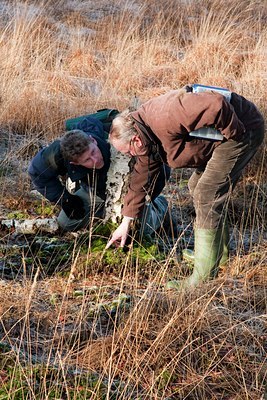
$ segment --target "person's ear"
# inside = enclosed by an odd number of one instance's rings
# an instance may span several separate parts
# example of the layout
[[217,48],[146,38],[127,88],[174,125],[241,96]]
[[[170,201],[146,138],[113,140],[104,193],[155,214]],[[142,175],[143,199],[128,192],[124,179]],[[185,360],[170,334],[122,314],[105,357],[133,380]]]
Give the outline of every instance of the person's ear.
[[139,148],[143,146],[143,144],[139,135],[136,135],[132,137],[132,140],[135,146]]

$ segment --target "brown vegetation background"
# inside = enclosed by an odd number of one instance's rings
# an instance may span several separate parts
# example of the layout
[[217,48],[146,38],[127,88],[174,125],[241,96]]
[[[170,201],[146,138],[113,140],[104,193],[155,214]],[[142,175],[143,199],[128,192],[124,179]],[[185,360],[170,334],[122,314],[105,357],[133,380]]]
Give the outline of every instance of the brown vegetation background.
[[[8,265],[12,272],[11,256],[7,247],[19,247],[21,279],[0,279],[0,399],[180,399],[266,400],[267,305],[266,296],[267,271],[266,230],[266,150],[265,143],[250,165],[229,206],[234,244],[229,265],[222,270],[218,279],[200,287],[192,293],[165,293],[163,284],[173,273],[173,261],[170,255],[162,262],[150,261],[142,269],[138,261],[131,265],[129,254],[125,259],[125,264],[111,269],[107,265],[90,266],[90,245],[86,254],[80,254],[76,235],[69,239],[73,246],[68,258],[66,275],[46,274],[41,258],[33,257],[31,275],[26,274],[27,257],[25,243],[31,248],[34,238],[17,236],[10,232],[1,232],[0,262],[1,272]],[[1,218],[19,210],[34,217],[36,211],[27,174],[27,164],[38,149],[63,133],[65,119],[109,107],[121,110],[130,104],[135,95],[144,101],[154,96],[189,83],[198,83],[226,87],[254,101],[266,118],[267,50],[267,2],[260,0],[243,0],[238,2],[213,0],[129,0],[45,1],[0,1],[0,8],[0,178]],[[192,218],[192,207],[184,184],[189,171],[177,171],[165,193],[185,224]],[[57,249],[50,256],[54,261],[58,255]],[[109,313],[116,302],[117,313]],[[180,266],[175,263],[176,273]]]

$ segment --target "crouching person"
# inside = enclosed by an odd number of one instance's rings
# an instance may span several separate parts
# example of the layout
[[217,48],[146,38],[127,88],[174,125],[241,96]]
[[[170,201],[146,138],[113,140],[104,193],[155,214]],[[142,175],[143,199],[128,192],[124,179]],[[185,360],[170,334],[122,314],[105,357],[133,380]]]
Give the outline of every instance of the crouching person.
[[[103,217],[107,174],[110,163],[110,146],[104,136],[104,132],[101,126],[96,125],[100,122],[92,120],[92,124],[95,124],[91,133],[78,130],[73,130],[68,132],[61,138],[53,142],[49,145],[38,152],[31,162],[28,171],[35,189],[51,202],[62,207],[58,217],[58,224],[65,231],[75,231],[79,229],[84,228],[88,225],[92,217]],[[79,189],[73,194],[68,191],[62,180],[67,177],[73,182],[79,182]]]

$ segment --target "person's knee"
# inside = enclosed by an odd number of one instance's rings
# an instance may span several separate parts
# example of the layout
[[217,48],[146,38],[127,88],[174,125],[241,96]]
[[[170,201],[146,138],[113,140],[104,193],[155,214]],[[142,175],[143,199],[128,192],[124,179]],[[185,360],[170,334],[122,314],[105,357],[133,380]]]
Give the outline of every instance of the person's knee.
[[68,232],[73,232],[83,228],[87,226],[88,224],[88,220],[85,220],[85,218],[81,220],[77,220],[68,218],[68,217],[63,210],[61,210],[57,218],[57,220],[58,224],[61,229],[62,230]]
[[198,181],[198,179],[196,179],[195,174],[194,172],[193,174],[190,178],[188,182],[188,188],[190,196],[192,197],[194,196],[194,192]]
[[89,193],[88,193],[82,188],[81,188],[75,192],[75,196],[76,195],[81,198],[84,204],[85,209],[89,208],[90,204]]
[[203,189],[203,187],[197,186],[194,193],[193,201],[196,214],[196,218],[195,223],[196,227],[200,228],[211,229],[216,229],[220,226],[225,210],[226,199],[225,196],[220,196],[212,191],[213,190]]
[[190,192],[191,197],[194,197],[194,193],[197,185],[203,173],[203,171],[201,170],[197,170],[193,172],[193,173],[189,179],[188,184],[189,194]]
[[211,198],[210,199],[202,185],[198,185],[194,187],[193,198],[193,202],[196,214],[196,223],[201,226],[206,226],[210,217],[211,210],[213,206]]

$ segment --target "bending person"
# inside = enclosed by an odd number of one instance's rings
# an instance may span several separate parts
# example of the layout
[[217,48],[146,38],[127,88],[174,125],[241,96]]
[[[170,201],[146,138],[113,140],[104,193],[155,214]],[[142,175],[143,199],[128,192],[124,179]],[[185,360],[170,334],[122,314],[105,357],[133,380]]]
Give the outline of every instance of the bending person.
[[[223,233],[225,229],[225,208],[232,191],[236,185],[245,167],[254,155],[262,142],[264,137],[264,119],[254,104],[240,95],[232,92],[230,100],[216,91],[208,91],[201,93],[192,93],[192,87],[188,86],[179,90],[174,90],[150,100],[143,104],[138,110],[133,112],[125,111],[115,118],[111,127],[110,142],[120,152],[129,154],[137,159],[130,183],[129,190],[124,201],[123,213],[124,217],[121,224],[114,232],[106,247],[116,244],[123,246],[127,237],[132,219],[138,217],[142,211],[149,188],[149,184],[157,174],[164,162],[172,168],[192,167],[196,169],[189,181],[190,191],[192,195],[196,214],[196,218],[194,230],[195,240],[194,269],[192,275],[182,282],[182,287],[194,286],[209,278],[217,276],[219,264],[223,256],[225,236]],[[213,127],[220,136],[220,140],[216,140],[192,136],[190,133],[204,127]],[[177,281],[170,281],[167,286],[171,288],[180,288],[181,282]]]

